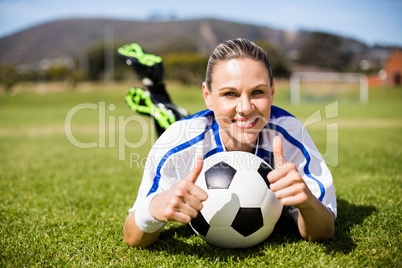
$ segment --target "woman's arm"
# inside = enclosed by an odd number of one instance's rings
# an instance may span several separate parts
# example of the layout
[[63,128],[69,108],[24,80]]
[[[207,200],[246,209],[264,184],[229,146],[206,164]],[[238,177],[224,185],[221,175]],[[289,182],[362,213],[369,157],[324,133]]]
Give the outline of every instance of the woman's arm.
[[[137,220],[145,219],[141,222],[136,223],[135,211],[128,216],[125,223],[124,232],[124,240],[128,245],[136,247],[146,247],[154,243],[159,237],[161,226],[159,223],[174,221],[184,223],[189,223],[191,219],[196,217],[203,206],[202,202],[206,200],[208,196],[206,192],[199,187],[194,185],[202,169],[203,161],[202,157],[197,159],[195,166],[186,177],[175,184],[169,189],[154,196],[148,205],[139,209],[141,213],[137,215]],[[151,227],[152,232],[149,233],[142,231],[156,223],[157,232]],[[145,227],[140,230],[139,226]]]
[[135,247],[146,247],[151,245],[155,242],[156,242],[159,236],[160,232],[160,230],[155,231],[157,232],[151,233],[146,233],[139,229],[135,221],[135,212],[131,212],[128,216],[125,222],[124,231],[123,230],[124,237],[124,241],[125,241],[127,245]]
[[306,205],[298,208],[299,210],[298,225],[299,231],[302,237],[307,240],[320,241],[331,239],[334,235],[335,228],[334,225],[334,220],[332,214],[329,209],[324,206],[315,196],[311,194],[310,201],[310,205]]
[[312,193],[305,183],[297,169],[295,164],[286,162],[283,156],[282,139],[278,136],[274,138],[273,145],[273,149],[275,160],[275,169],[268,174],[268,179],[270,182],[270,188],[275,194],[276,198],[280,199],[284,206],[293,206],[299,210],[298,224],[299,232],[304,239],[316,241],[326,240],[332,238],[334,234],[334,220],[332,214],[329,209],[324,206]]

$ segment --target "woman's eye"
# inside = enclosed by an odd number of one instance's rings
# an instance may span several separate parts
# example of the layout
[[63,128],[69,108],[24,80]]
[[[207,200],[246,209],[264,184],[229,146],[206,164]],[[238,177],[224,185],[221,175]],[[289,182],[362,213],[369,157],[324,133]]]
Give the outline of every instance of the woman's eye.
[[259,94],[265,93],[261,90],[254,90],[252,94],[254,95]]
[[225,91],[224,96],[229,97],[235,97],[236,96],[234,92],[226,92]]

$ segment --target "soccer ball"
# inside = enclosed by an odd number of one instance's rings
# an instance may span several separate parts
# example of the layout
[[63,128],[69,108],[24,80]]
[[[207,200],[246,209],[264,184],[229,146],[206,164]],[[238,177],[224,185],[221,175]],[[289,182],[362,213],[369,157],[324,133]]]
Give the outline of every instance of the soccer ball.
[[199,212],[197,217],[190,222],[192,229],[204,240],[208,243],[216,246],[228,248],[245,248],[253,246],[263,241],[272,233],[273,229],[281,214],[283,206],[281,202],[275,198],[274,194],[269,188],[269,183],[267,179],[267,175],[272,169],[264,160],[250,153],[238,151],[232,151],[218,153],[211,156],[204,161],[203,170],[195,183],[207,192],[208,196],[207,200],[203,202],[203,209]]

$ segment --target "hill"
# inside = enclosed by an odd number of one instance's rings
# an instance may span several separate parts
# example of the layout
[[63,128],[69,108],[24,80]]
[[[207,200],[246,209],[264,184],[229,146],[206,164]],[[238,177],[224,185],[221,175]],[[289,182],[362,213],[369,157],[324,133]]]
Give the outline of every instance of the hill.
[[103,41],[106,31],[113,32],[114,40],[122,43],[137,42],[150,49],[156,48],[163,44],[182,39],[191,41],[197,45],[198,53],[209,54],[218,43],[229,38],[242,37],[254,40],[259,39],[268,39],[281,45],[286,50],[299,47],[304,33],[294,33],[277,30],[271,28],[212,19],[183,20],[179,21],[131,21],[100,19],[67,19],[45,23],[0,39],[0,63],[9,62],[19,64],[36,62],[46,58],[74,57],[95,43]]
[[[115,44],[120,45],[136,41],[149,50],[162,55],[169,52],[178,51],[177,47],[187,46],[203,55],[209,55],[219,42],[232,38],[243,37],[252,40],[267,40],[280,46],[283,50],[288,59],[297,60],[297,64],[303,64],[303,70],[307,66],[322,68],[330,67],[335,70],[350,71],[361,71],[360,64],[364,62],[369,62],[369,69],[363,69],[367,72],[380,70],[394,47],[386,46],[377,46],[369,47],[364,43],[350,38],[323,33],[306,31],[289,32],[272,28],[215,19],[176,20],[166,21],[136,21],[100,19],[67,19],[48,22],[5,37],[0,38],[0,64],[9,63],[21,66],[20,70],[45,69],[49,65],[62,61],[65,65],[74,66],[74,59],[80,58],[84,63],[90,47],[103,42],[106,36],[109,38],[113,37]],[[338,62],[341,59],[347,59],[342,62]],[[334,69],[333,62],[337,63]]]

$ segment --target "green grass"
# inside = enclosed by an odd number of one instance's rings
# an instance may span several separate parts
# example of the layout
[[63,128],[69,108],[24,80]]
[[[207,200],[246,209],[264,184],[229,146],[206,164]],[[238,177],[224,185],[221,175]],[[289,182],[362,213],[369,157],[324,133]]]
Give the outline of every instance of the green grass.
[[[123,225],[128,210],[134,202],[141,178],[142,168],[130,161],[130,153],[141,159],[146,157],[153,140],[148,140],[136,148],[126,148],[123,152],[118,148],[119,132],[110,134],[106,127],[105,147],[84,149],[74,146],[66,137],[64,127],[66,115],[76,105],[90,103],[98,105],[98,109],[82,109],[72,119],[72,133],[77,140],[85,142],[99,142],[98,130],[99,106],[105,103],[106,126],[115,119],[115,126],[119,126],[119,117],[128,119],[132,114],[124,103],[125,86],[116,85],[114,90],[101,87],[97,90],[38,94],[25,92],[10,96],[0,95],[0,267],[44,266],[93,266],[175,267],[179,266],[196,267],[304,266],[323,267],[402,267],[401,240],[402,221],[401,217],[402,175],[402,89],[371,90],[369,105],[339,102],[337,117],[315,123],[307,127],[319,149],[324,153],[326,149],[326,123],[338,123],[338,165],[329,166],[333,174],[338,203],[338,213],[335,238],[322,244],[301,240],[295,225],[287,215],[282,216],[270,237],[260,245],[244,250],[221,249],[207,245],[185,225],[174,223],[168,224],[157,243],[148,249],[136,249],[125,246],[122,235]],[[325,120],[324,108],[330,103],[317,103],[310,105],[291,106],[287,101],[288,92],[285,87],[277,92],[275,104],[284,107],[304,121],[318,110]],[[173,99],[192,113],[204,108],[200,89],[174,86],[171,91]],[[138,143],[146,129],[130,122],[125,128],[124,139],[133,144]],[[115,110],[107,109],[111,103],[116,106]],[[116,144],[109,143],[109,138]]]

